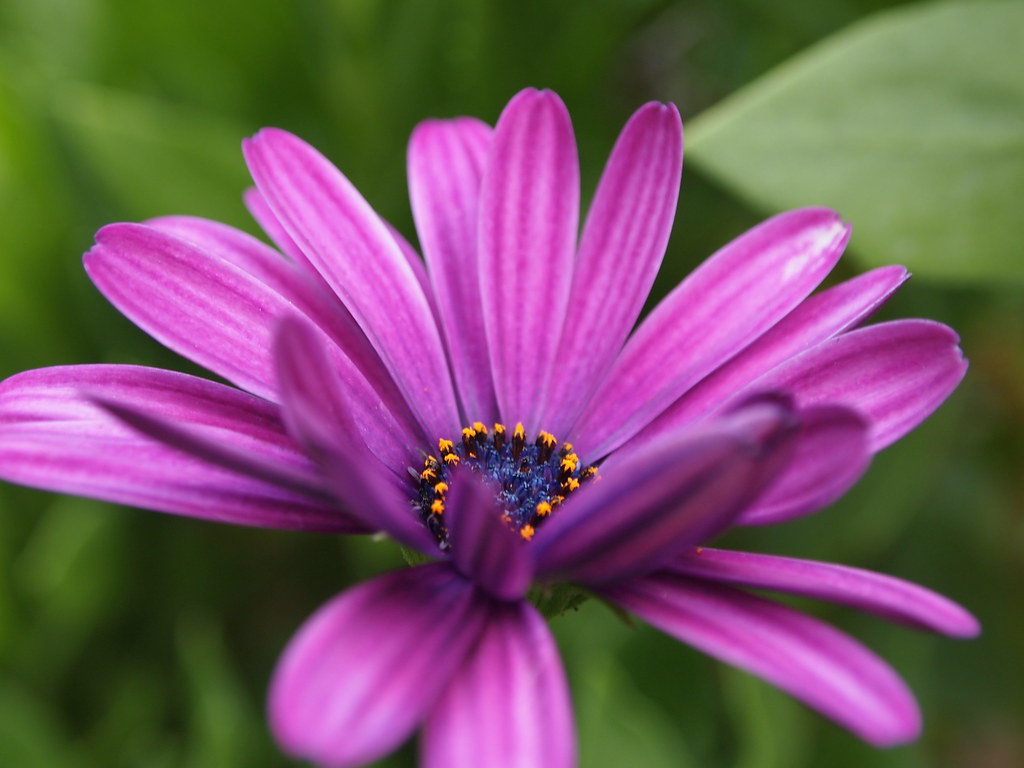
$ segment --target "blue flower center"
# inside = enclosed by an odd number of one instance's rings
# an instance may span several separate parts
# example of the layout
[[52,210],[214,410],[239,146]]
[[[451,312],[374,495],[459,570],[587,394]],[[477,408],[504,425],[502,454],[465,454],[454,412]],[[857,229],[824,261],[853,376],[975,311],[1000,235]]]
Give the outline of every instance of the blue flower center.
[[444,518],[445,502],[450,486],[452,469],[460,465],[491,480],[498,490],[497,498],[504,511],[501,519],[527,542],[566,498],[578,489],[582,483],[597,475],[597,466],[584,466],[569,443],[560,444],[551,433],[541,431],[533,442],[527,441],[523,425],[519,422],[510,435],[503,424],[495,423],[491,432],[481,421],[463,429],[459,442],[442,438],[438,442],[438,456],[428,455],[420,472],[415,503],[424,523],[437,540],[442,552],[449,548],[448,531]]

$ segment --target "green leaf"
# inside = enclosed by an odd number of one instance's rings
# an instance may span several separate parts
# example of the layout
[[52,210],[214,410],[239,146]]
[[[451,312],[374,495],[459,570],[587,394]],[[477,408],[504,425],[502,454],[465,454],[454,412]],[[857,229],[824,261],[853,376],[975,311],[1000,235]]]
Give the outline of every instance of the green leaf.
[[64,730],[55,704],[41,700],[27,691],[21,690],[11,682],[4,680],[0,682],[0,765],[24,768],[79,768],[85,764],[76,754],[78,750],[71,742]]
[[259,707],[250,698],[238,676],[228,650],[224,645],[219,619],[197,612],[183,618],[178,629],[178,648],[189,689],[191,719],[188,746],[189,755],[184,764],[191,768],[229,768],[254,765],[267,738]]
[[[682,695],[673,684],[684,678],[679,664],[682,648],[647,627],[643,631],[643,638],[595,601],[590,601],[577,612],[550,625],[560,646],[572,689],[581,765],[591,768],[615,768],[626,765],[637,765],[646,768],[689,768],[698,764],[686,739],[687,731],[678,721],[678,715],[687,711],[701,712],[704,704],[688,690]],[[642,663],[651,663],[659,669],[661,683],[669,687],[676,707],[666,713],[648,683],[640,681],[626,661],[639,649]]]
[[868,266],[898,262],[931,278],[981,280],[1024,278],[1024,261],[1018,241],[1019,209],[1024,190],[1024,51],[1024,3],[1003,1],[927,4],[879,14],[819,44],[701,115],[688,128],[687,158],[692,163],[761,209],[772,211],[807,205],[833,206],[854,225],[852,252]]
[[187,213],[239,224],[248,224],[241,200],[242,191],[249,183],[239,146],[247,132],[230,121],[154,98],[83,83],[64,83],[52,115],[78,161],[88,170],[90,181],[110,195],[123,218],[139,219],[174,213]]
[[[16,61],[0,40],[0,336],[3,340],[3,358],[0,369],[5,376],[24,366],[69,357],[75,346],[52,331],[59,321],[53,306],[64,287],[61,273],[56,271],[67,226],[67,200],[65,188],[54,161],[55,152],[38,107],[38,98],[22,83],[25,79]],[[75,265],[76,255],[68,262]]]
[[[106,503],[73,497],[57,496],[17,557],[13,571],[16,586],[22,598],[31,601],[32,621],[21,628],[19,639],[21,657],[28,663],[38,664],[47,675],[59,676],[77,662],[77,656],[96,630],[112,617],[118,609],[117,596],[123,591],[125,525],[126,515],[117,513]],[[45,657],[37,651],[46,647]]]
[[808,743],[804,727],[813,715],[808,713],[788,695],[747,673],[722,664],[719,669],[728,712],[732,721],[737,753],[733,768],[785,768],[803,763],[804,752]]

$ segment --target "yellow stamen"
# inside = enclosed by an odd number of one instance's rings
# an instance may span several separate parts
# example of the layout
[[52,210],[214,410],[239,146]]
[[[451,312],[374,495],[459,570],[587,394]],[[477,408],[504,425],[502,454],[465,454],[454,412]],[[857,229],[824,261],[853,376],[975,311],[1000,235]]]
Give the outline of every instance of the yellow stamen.
[[450,453],[444,456],[444,460],[447,465],[454,466],[459,464],[460,460],[458,455],[454,453]]
[[552,509],[552,505],[547,502],[540,502],[536,507],[536,514],[540,517],[545,517],[551,514]]
[[533,538],[535,531],[531,525],[527,524],[521,528],[519,532],[521,536],[524,540],[529,541]]
[[454,443],[450,440],[442,438],[438,441],[439,450],[443,455],[452,451],[454,447]]
[[570,477],[563,485],[563,488],[570,492],[574,491],[579,488],[580,483],[577,478]]
[[444,482],[438,482],[434,487],[434,491],[437,496],[443,497],[447,492],[449,488],[448,484]]
[[506,433],[504,425],[500,423],[495,423],[493,427],[494,432],[493,443],[496,450],[501,451],[506,443]]
[[472,427],[476,434],[486,436],[488,433],[487,427],[481,422],[478,421],[473,423]]
[[431,511],[433,514],[440,515],[444,512],[444,505],[443,501],[439,500],[435,500],[431,506]]

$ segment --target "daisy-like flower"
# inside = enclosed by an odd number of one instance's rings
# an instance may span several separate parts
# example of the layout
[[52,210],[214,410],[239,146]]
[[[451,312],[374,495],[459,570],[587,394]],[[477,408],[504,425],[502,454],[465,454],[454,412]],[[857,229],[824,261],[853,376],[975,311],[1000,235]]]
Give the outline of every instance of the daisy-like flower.
[[423,765],[561,768],[575,764],[574,718],[559,654],[537,605],[593,594],[692,646],[771,682],[875,745],[887,746],[913,739],[921,728],[914,698],[889,666],[847,635],[747,588],[822,598],[950,636],[972,636],[978,625],[962,608],[920,586],[850,567],[701,546],[732,526],[780,523],[819,510],[848,490],[877,453],[925,419],[955,388],[967,368],[953,330],[921,319],[860,326],[908,277],[902,267],[881,268],[811,295],[842,254],[850,229],[830,210],[805,208],[772,218],[721,249],[670,293],[634,330],[669,239],[682,163],[682,128],[673,106],[649,103],[632,116],[615,145],[578,240],[579,174],[571,119],[556,94],[527,89],[510,101],[494,129],[472,118],[425,122],[414,131],[408,154],[412,207],[425,263],[325,158],[293,135],[268,128],[243,144],[255,185],[246,202],[281,252],[220,223],[183,216],[105,226],[84,261],[90,277],[115,306],[154,337],[235,386],[168,371],[117,365],[60,367],[21,373],[0,385],[0,475],[11,481],[217,521],[338,533],[383,532],[431,562],[375,578],[332,599],[302,627],[283,655],[268,695],[271,727],[285,751],[324,766],[356,766],[382,757],[420,728]]

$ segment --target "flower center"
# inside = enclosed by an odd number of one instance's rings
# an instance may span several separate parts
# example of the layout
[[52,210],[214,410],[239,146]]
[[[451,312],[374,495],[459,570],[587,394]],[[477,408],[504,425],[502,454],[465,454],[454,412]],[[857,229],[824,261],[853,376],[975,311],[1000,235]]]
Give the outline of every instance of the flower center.
[[502,520],[525,540],[532,539],[537,530],[559,505],[585,481],[597,475],[597,466],[584,466],[569,443],[559,444],[553,434],[541,430],[532,443],[527,442],[523,425],[519,423],[509,436],[503,424],[495,423],[491,433],[482,422],[463,429],[460,442],[442,438],[438,442],[439,456],[427,455],[418,477],[418,485],[415,503],[426,526],[437,540],[441,551],[449,549],[448,530],[444,520],[445,501],[449,489],[451,470],[460,464],[494,481],[498,490],[498,500],[504,509]]

